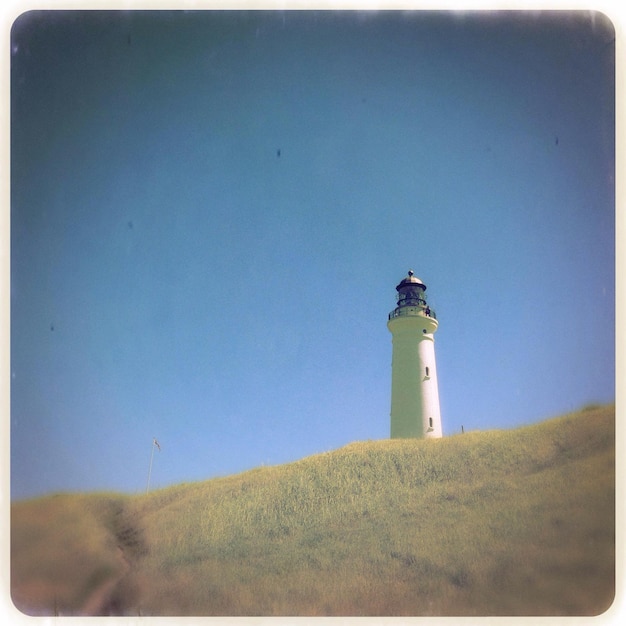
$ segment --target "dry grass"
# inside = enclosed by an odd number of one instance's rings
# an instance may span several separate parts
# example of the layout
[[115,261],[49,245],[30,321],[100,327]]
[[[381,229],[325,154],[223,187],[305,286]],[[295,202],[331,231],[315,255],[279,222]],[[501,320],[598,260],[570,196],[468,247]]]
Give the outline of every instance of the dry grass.
[[12,595],[15,603],[27,611],[49,613],[50,608],[67,607],[81,607],[87,603],[92,593],[108,580],[114,578],[121,569],[114,540],[106,525],[109,510],[115,500],[104,496],[81,496],[59,495],[12,505],[11,511],[12,549],[11,574]]
[[[14,504],[12,521],[12,586],[15,603],[29,613],[81,613],[101,589],[107,589],[98,612],[157,615],[594,615],[608,609],[614,594],[615,411],[613,406],[596,408],[513,431],[476,432],[437,440],[389,440],[357,443],[284,466],[266,467],[226,478],[175,486],[143,496],[62,496]],[[123,568],[115,547],[121,546],[129,571]],[[106,585],[106,580],[119,580],[118,586]]]

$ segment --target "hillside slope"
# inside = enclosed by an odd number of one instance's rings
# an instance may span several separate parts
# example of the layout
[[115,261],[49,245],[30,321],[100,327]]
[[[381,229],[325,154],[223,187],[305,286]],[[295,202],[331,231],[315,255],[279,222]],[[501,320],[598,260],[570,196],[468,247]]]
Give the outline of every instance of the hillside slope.
[[589,615],[604,612],[613,600],[615,551],[615,411],[613,406],[592,409],[516,430],[467,433],[438,440],[388,440],[359,443],[283,466],[265,467],[234,476],[167,488],[144,496],[108,494],[58,495],[12,505],[12,597],[17,607],[27,614],[260,615]]

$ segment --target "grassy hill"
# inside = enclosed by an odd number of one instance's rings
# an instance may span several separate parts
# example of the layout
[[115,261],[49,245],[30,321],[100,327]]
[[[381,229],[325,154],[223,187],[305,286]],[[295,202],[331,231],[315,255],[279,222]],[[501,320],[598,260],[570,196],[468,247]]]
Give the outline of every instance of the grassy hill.
[[54,495],[11,505],[11,582],[13,602],[26,614],[230,615],[593,615],[605,611],[613,601],[615,553],[615,408],[598,407],[515,430],[466,433],[437,440],[388,440],[363,442],[281,466],[260,468],[230,477],[174,486],[145,495],[94,494]]

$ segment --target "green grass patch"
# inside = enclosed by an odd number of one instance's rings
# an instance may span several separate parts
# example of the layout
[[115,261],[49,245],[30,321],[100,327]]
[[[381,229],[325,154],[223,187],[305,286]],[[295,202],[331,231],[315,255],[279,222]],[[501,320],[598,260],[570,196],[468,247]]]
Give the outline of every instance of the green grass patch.
[[[97,588],[116,575],[123,581],[102,600],[100,611],[147,615],[596,615],[607,609],[613,599],[615,555],[615,408],[597,407],[528,427],[507,431],[474,432],[437,440],[392,440],[361,442],[282,466],[260,468],[231,477],[171,487],[138,497],[101,495],[52,497],[12,505],[12,587],[14,600],[25,612],[50,613],[55,605],[67,613],[81,613]],[[117,550],[123,552],[129,571],[121,571]]]

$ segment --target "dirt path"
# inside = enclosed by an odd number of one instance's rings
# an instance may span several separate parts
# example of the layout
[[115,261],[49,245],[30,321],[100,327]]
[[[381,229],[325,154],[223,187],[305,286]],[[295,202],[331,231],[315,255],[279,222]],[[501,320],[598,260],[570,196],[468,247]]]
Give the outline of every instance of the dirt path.
[[108,525],[113,535],[113,539],[117,545],[116,561],[119,565],[115,574],[100,584],[90,595],[82,608],[82,613],[86,615],[111,616],[118,616],[125,615],[139,601],[140,589],[133,576],[133,572],[137,563],[147,551],[143,539],[143,533],[134,516],[120,503],[112,512]]
[[130,564],[126,558],[122,548],[118,545],[117,550],[116,559],[120,566],[117,574],[102,582],[90,595],[85,602],[80,612],[84,615],[94,616],[109,615],[111,612],[111,608],[114,603],[113,598],[115,590],[123,579],[127,576],[130,571]]

